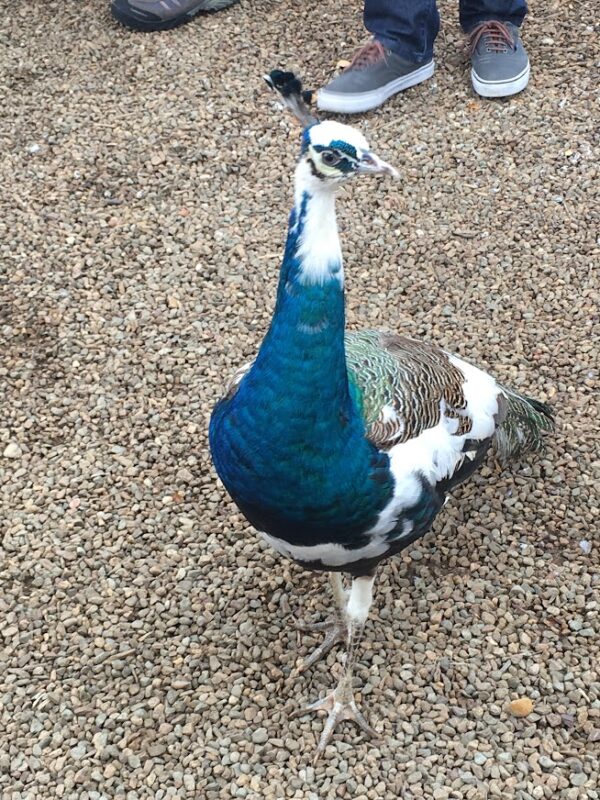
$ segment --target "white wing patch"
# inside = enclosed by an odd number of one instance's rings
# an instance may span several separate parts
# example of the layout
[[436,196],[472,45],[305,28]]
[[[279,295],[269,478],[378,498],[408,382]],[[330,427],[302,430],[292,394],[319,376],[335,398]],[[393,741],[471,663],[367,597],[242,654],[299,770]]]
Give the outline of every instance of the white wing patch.
[[[381,537],[393,530],[399,517],[404,510],[416,504],[422,491],[421,476],[432,485],[452,475],[465,456],[464,446],[467,439],[483,440],[491,436],[496,428],[495,417],[498,410],[498,399],[501,389],[492,376],[452,355],[448,355],[449,360],[466,377],[462,387],[467,407],[460,413],[470,418],[473,427],[466,435],[456,435],[458,420],[447,415],[444,401],[440,406],[440,419],[438,424],[424,431],[414,438],[394,446],[389,450],[390,468],[395,480],[394,495],[386,507],[380,513],[378,521],[367,534]],[[413,525],[408,524],[399,539],[410,534]]]
[[397,420],[398,416],[396,411],[392,405],[388,404],[382,408],[381,413],[382,423],[394,422]]
[[391,445],[395,441],[403,437],[405,432],[405,424],[403,419],[391,404],[385,404],[381,410],[378,419],[371,426],[369,432],[369,438],[381,445]]
[[498,397],[503,391],[492,376],[452,354],[448,354],[449,361],[462,372],[466,379],[463,385],[463,391],[467,404],[464,414],[470,417],[472,421],[472,428],[468,435],[470,439],[482,440],[492,435],[496,426],[495,416],[498,411]]

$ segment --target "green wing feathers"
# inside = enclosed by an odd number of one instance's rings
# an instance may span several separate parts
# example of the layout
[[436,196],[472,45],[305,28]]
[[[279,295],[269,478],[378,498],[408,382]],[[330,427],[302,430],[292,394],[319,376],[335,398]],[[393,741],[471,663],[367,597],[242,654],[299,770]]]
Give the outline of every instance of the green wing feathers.
[[[370,330],[347,333],[345,339],[346,357],[350,389],[365,422],[368,437],[378,448],[385,450],[415,437],[421,432],[438,424],[443,404],[445,414],[458,420],[457,435],[468,435],[472,422],[464,412],[467,403],[462,389],[466,377],[451,363],[446,352],[433,345],[401,336]],[[551,407],[498,384],[498,426],[494,434],[495,446],[502,461],[517,458],[526,452],[543,450],[544,435],[556,428]],[[250,362],[241,367],[231,378],[224,392],[228,398],[234,395],[242,379],[252,366]]]
[[471,421],[464,413],[466,401],[463,391],[464,375],[449,360],[446,353],[436,346],[402,336],[376,331],[348,332],[345,342],[348,373],[351,387],[362,411],[366,425],[368,438],[382,450],[418,436],[421,432],[438,424],[441,417],[442,404],[446,415],[458,419],[457,434],[466,434],[471,428]]
[[397,379],[398,364],[396,360],[380,346],[380,337],[378,331],[362,331],[345,334],[346,361],[350,383],[356,394],[367,428],[376,422],[383,407],[393,399],[393,387]]
[[[425,430],[439,424],[442,412],[458,421],[456,435],[467,435],[472,427],[472,421],[466,412],[467,402],[464,394],[465,376],[441,348],[402,336],[375,331],[347,332],[345,341],[347,366],[351,391],[363,415],[369,439],[379,448],[385,450],[415,437]],[[494,437],[499,456],[503,459],[515,458],[527,451],[540,451],[543,447],[543,436],[554,429],[553,413],[549,406],[497,384],[498,394],[497,426]]]
[[505,460],[516,458],[528,451],[540,452],[544,445],[543,438],[545,433],[552,432],[555,428],[554,416],[551,407],[544,403],[513,391],[505,387],[501,387],[507,403],[506,416],[496,431],[495,437],[497,450],[501,458]]

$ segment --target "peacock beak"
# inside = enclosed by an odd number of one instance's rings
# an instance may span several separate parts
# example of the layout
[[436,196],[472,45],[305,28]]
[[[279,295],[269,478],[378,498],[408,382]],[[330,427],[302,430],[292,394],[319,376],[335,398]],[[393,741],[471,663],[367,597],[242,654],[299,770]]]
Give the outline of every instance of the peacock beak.
[[365,152],[359,161],[357,170],[358,174],[377,174],[388,175],[395,178],[399,177],[398,171],[392,166],[378,157],[374,152]]

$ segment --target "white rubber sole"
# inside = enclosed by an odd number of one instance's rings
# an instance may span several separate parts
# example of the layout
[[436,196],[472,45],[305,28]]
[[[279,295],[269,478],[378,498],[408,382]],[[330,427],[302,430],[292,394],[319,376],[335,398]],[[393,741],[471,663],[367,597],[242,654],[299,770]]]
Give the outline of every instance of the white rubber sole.
[[433,60],[418,69],[406,75],[389,82],[383,86],[370,91],[353,94],[331,92],[324,89],[317,91],[317,107],[321,110],[337,113],[351,114],[365,112],[378,107],[395,94],[401,91],[416,85],[428,79],[433,75],[435,65]]
[[485,81],[479,78],[472,68],[471,79],[474,90],[481,96],[488,98],[494,98],[510,96],[518,93],[524,90],[528,84],[530,75],[530,65],[528,63],[525,69],[516,77],[506,81]]

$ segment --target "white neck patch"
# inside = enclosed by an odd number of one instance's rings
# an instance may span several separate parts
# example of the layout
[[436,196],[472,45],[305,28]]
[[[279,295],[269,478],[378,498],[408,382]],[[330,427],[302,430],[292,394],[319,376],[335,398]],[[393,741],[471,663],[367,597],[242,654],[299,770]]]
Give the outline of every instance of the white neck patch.
[[308,284],[322,284],[334,277],[343,285],[343,268],[341,248],[338,233],[335,206],[335,186],[324,186],[322,181],[313,175],[307,162],[303,159],[298,165],[296,172],[295,198],[297,214],[300,214],[304,197],[307,196],[302,222],[303,226],[298,245],[297,254],[301,262],[299,281]]

